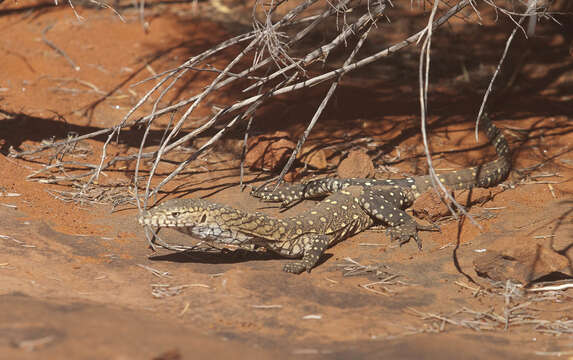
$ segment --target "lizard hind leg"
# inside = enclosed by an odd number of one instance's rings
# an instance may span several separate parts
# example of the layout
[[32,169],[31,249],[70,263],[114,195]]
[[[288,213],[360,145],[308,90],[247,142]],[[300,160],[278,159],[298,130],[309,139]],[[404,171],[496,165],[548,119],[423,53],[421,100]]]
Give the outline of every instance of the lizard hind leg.
[[329,241],[329,236],[321,234],[316,234],[313,233],[304,235],[298,240],[304,244],[304,250],[302,260],[295,262],[291,262],[284,265],[283,271],[290,273],[299,274],[305,271],[310,272],[313,267],[315,267],[324,251],[328,248],[330,240]]
[[358,198],[358,202],[364,211],[376,219],[381,221],[388,226],[386,233],[389,235],[392,241],[398,240],[400,245],[407,243],[410,239],[414,239],[420,250],[422,249],[422,242],[418,235],[418,230],[431,231],[436,231],[440,229],[434,225],[427,226],[418,224],[413,218],[400,208],[400,204],[404,204],[407,199],[403,197],[401,192],[386,189],[380,190],[375,190],[365,189]]

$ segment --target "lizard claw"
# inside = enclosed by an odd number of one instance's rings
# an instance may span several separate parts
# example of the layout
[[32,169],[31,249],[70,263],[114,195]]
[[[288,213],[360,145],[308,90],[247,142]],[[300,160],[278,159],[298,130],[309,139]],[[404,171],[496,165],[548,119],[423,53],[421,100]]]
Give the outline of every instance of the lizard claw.
[[296,274],[300,274],[305,271],[309,272],[310,273],[311,268],[307,268],[307,267],[302,261],[300,262],[296,262],[288,263],[283,266],[283,271],[286,272]]
[[428,231],[434,231],[441,232],[441,228],[437,225],[432,223],[431,225],[423,225],[417,224],[417,230]]
[[386,232],[390,237],[391,241],[398,241],[400,246],[406,244],[412,238],[414,239],[419,249],[422,250],[422,242],[418,235],[418,230],[427,231],[440,231],[440,228],[436,224],[428,225],[421,225],[414,221],[388,228]]

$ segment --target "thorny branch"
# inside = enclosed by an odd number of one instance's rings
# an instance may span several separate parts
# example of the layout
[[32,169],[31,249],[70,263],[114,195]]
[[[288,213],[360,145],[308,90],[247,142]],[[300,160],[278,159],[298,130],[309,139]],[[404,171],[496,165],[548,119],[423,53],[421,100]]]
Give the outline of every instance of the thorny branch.
[[[287,1],[273,1],[268,5],[256,3],[264,10],[264,19],[260,20],[254,15],[254,29],[227,40],[189,59],[176,68],[169,69],[133,85],[137,86],[152,81],[156,82],[126,114],[116,126],[91,133],[45,144],[32,150],[11,154],[15,157],[26,157],[52,149],[64,149],[71,144],[102,135],[107,136],[97,164],[65,160],[64,155],[58,156],[58,164],[48,164],[29,178],[38,181],[62,182],[70,179],[77,185],[79,180],[83,179],[83,186],[77,194],[77,200],[81,201],[103,172],[122,162],[137,160],[134,179],[134,194],[141,210],[140,196],[137,192],[141,183],[141,160],[152,159],[152,165],[145,182],[144,209],[149,199],[229,130],[247,122],[251,125],[256,119],[256,111],[273,97],[309,88],[324,82],[331,82],[330,87],[314,114],[279,178],[281,182],[336,89],[341,77],[396,53],[409,45],[423,41],[421,63],[425,64],[424,68],[421,116],[424,120],[428,112],[427,97],[431,37],[433,32],[469,5],[481,20],[480,7],[490,6],[511,19],[519,30],[524,19],[530,16],[548,17],[547,8],[537,4],[542,2],[531,2],[529,7],[512,6],[509,10],[489,0],[460,0],[452,4],[435,0],[426,26],[416,33],[385,48],[376,43],[370,45],[381,49],[361,59],[356,59],[360,47],[369,40],[369,35],[376,31],[386,30],[392,27],[378,28],[375,23],[384,17],[388,18],[387,10],[395,6],[388,0],[342,0],[322,3],[317,0],[306,0],[280,17],[277,10]],[[166,159],[166,155],[214,127],[219,129],[207,142],[180,161],[173,172],[165,177],[155,187],[153,180],[159,164]],[[243,97],[216,110],[197,127],[190,124],[193,115],[231,85],[239,85],[243,90]],[[194,71],[213,76],[210,84],[188,97],[175,100],[173,104],[164,100],[184,77]],[[145,130],[137,152],[113,156],[107,154],[110,143],[120,135],[121,131],[136,126],[143,126]],[[159,145],[148,150],[147,142],[152,126],[166,114],[170,118]],[[316,41],[301,41],[325,26],[335,27],[338,33],[320,43]],[[67,175],[45,179],[54,171],[65,172],[66,165],[85,168],[83,174],[73,174],[73,180]],[[329,56],[334,50],[349,48],[345,63],[339,64]],[[216,57],[220,59],[223,54],[230,59],[224,67],[218,68],[212,65]],[[139,117],[134,116],[146,104],[152,105],[150,113]],[[313,65],[320,62],[325,63],[330,60],[330,71]],[[195,128],[187,133],[181,131],[185,126]],[[516,5],[518,1],[506,0],[509,4]],[[255,90],[257,95],[245,95]]]

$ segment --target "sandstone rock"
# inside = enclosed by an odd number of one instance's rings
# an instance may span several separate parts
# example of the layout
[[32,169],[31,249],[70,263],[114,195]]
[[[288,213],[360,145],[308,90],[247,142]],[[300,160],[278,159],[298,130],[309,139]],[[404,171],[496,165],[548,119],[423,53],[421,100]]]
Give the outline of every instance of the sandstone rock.
[[288,133],[282,131],[278,131],[271,135],[266,134],[250,137],[247,142],[247,152],[245,156],[245,164],[252,169],[259,170],[264,170],[271,171],[283,166],[294,149],[296,145],[289,137]]
[[554,273],[561,273],[571,276],[568,258],[558,253],[547,247],[533,243],[515,248],[509,248],[502,251],[490,250],[483,254],[475,258],[473,262],[475,271],[478,275],[498,281],[504,281],[509,280],[516,281],[522,284],[527,284],[533,281]]
[[348,155],[339,165],[337,171],[338,177],[343,178],[372,178],[375,173],[374,165],[372,161],[368,155],[364,151],[360,150],[352,150]]
[[[412,206],[413,213],[416,217],[430,221],[434,221],[451,215],[450,211],[446,205],[439,196],[433,189],[430,189],[425,192],[416,200]],[[493,198],[492,193],[490,189],[474,188],[471,195],[471,204],[482,204]],[[467,206],[467,202],[468,190],[458,190],[453,193],[455,199],[462,205]],[[452,204],[451,208],[455,208]]]
[[326,152],[322,149],[311,148],[307,147],[303,147],[300,153],[299,160],[303,163],[308,165],[316,169],[322,170],[328,167]]

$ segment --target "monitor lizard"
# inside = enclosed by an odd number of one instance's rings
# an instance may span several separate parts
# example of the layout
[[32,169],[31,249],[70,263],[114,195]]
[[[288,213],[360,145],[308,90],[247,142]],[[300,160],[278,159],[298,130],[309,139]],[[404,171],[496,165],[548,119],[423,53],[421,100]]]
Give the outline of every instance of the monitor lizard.
[[[250,194],[263,200],[281,202],[285,207],[303,199],[326,197],[313,208],[298,215],[280,219],[258,212],[252,213],[202,199],[172,199],[144,212],[138,218],[140,224],[161,227],[174,227],[180,231],[211,242],[241,246],[250,245],[260,246],[286,257],[303,259],[288,263],[282,269],[287,272],[298,274],[306,271],[310,272],[326,249],[336,243],[376,225],[385,225],[391,240],[398,240],[401,246],[413,238],[421,250],[422,244],[418,234],[418,230],[436,230],[437,227],[419,224],[403,210],[412,205],[415,199],[433,185],[429,175],[395,179],[383,180],[354,178],[350,179],[330,178],[314,180],[304,184],[283,184],[275,190],[273,184],[254,190]],[[485,164],[438,175],[438,180],[450,189],[468,189],[474,187],[489,187],[497,185],[507,177],[511,168],[511,158],[508,145],[503,135],[487,117],[483,117],[481,122],[489,140],[495,147],[498,158]]]

